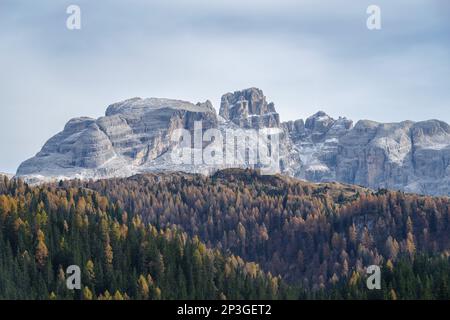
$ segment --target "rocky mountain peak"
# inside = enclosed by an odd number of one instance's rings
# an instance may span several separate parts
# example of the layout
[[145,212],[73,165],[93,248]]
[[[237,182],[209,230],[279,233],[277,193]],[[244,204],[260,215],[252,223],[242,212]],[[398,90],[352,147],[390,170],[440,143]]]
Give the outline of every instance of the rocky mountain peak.
[[450,134],[450,126],[446,123],[442,121],[436,120],[427,120],[429,121],[424,121],[418,122],[415,124],[413,134],[419,136],[425,136],[442,135],[446,135]]
[[324,112],[320,111],[306,119],[305,126],[305,128],[310,130],[313,131],[318,131],[322,132],[327,131],[334,123],[336,121]]
[[9,180],[10,179],[15,175],[11,174],[2,172],[0,172],[0,177],[2,176],[6,176]]
[[78,131],[84,129],[90,125],[94,123],[95,123],[95,119],[87,117],[79,117],[69,120],[65,126],[64,130],[73,131]]
[[119,114],[126,115],[140,116],[140,115],[160,109],[184,110],[192,112],[209,112],[213,110],[212,104],[208,101],[204,103],[198,103],[195,105],[190,102],[180,100],[161,98],[148,98],[144,99],[140,98],[133,98],[109,105],[106,110],[105,116],[111,116]]
[[229,120],[242,127],[249,128],[276,127],[280,126],[279,116],[275,109],[273,102],[268,103],[264,95],[263,91],[257,88],[250,88],[239,91],[235,91],[234,93],[227,93],[222,96],[220,109],[219,113],[225,120]]
[[133,98],[112,104],[106,109],[105,116],[97,119],[83,117],[71,119],[65,126],[63,131],[48,140],[36,156],[22,163],[17,170],[17,175],[38,178],[54,177],[65,178],[70,177],[97,178],[115,176],[127,176],[145,169],[153,164],[153,160],[160,157],[176,145],[171,139],[173,132],[177,129],[193,130],[195,121],[201,121],[204,129],[216,128],[218,124],[216,112],[210,101],[195,104],[179,100],[155,98]]
[[223,95],[220,108],[220,119],[210,101],[195,104],[181,100],[154,98],[133,98],[109,105],[104,116],[98,119],[83,117],[71,119],[61,132],[50,138],[36,156],[22,163],[17,171],[17,176],[24,177],[29,181],[37,180],[75,178],[105,178],[117,176],[128,176],[138,173],[153,171],[211,172],[221,168],[200,164],[185,165],[172,162],[171,151],[184,148],[170,138],[176,129],[184,128],[192,132],[196,121],[201,121],[203,130],[216,127],[225,135],[229,129],[246,128],[276,128],[280,139],[279,155],[281,173],[316,182],[335,181],[361,185],[375,189],[384,188],[436,195],[450,195],[450,125],[437,119],[419,122],[405,121],[397,123],[380,123],[368,120],[359,120],[354,127],[352,121],[343,117],[335,119],[321,110],[305,120],[287,121],[281,124],[273,103],[268,103],[262,89],[250,88]]
[[323,111],[320,111],[306,119],[304,127],[305,127],[306,133],[310,136],[312,140],[316,142],[325,139],[337,138],[347,133],[348,130],[352,128],[353,124],[352,120],[350,120],[344,117],[339,117],[337,120],[331,117]]

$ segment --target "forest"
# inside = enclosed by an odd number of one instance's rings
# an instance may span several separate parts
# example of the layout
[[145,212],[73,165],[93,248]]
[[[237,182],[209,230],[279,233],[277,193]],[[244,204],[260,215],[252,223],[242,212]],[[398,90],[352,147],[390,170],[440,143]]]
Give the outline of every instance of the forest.
[[[0,179],[0,299],[302,299],[450,299],[449,225],[450,201],[445,197],[432,197],[385,190],[374,191],[360,187],[336,183],[314,184],[281,176],[266,176],[252,170],[227,169],[210,176],[180,173],[161,173],[94,181],[70,180],[31,186],[19,180]],[[382,290],[367,290],[365,267],[376,264],[382,269]],[[65,269],[70,265],[78,265],[82,271],[82,290],[67,290]]]

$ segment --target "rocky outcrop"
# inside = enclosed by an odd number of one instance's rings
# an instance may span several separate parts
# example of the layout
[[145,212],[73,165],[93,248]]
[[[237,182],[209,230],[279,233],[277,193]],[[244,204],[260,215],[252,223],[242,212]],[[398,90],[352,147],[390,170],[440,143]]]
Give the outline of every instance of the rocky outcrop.
[[84,118],[77,118],[69,121],[62,132],[51,138],[37,155],[21,164],[17,172],[17,176],[31,176],[32,178],[51,177],[63,178],[68,177],[93,178],[115,176],[127,176],[143,170],[148,165],[174,147],[175,143],[170,139],[174,130],[184,128],[192,131],[195,121],[202,121],[203,130],[217,126],[217,118],[215,110],[210,102],[194,104],[183,101],[153,98],[147,99],[134,98],[111,105],[107,108],[105,116],[98,119]]
[[0,172],[0,177],[5,177],[5,176],[9,179],[10,179],[14,176],[11,174]]
[[410,121],[386,124],[365,120],[359,121],[352,129],[350,121],[344,118],[333,120],[323,114],[317,114],[313,117],[319,116],[323,121],[318,126],[316,119],[306,120],[305,133],[299,136],[296,130],[290,131],[292,139],[301,161],[295,173],[297,177],[316,182],[335,181],[365,186],[375,189],[385,188],[425,194],[440,195],[450,195],[450,133],[449,126],[444,122],[433,120],[415,123]]
[[355,130],[340,140],[341,148],[338,157],[337,166],[338,170],[336,178],[342,181],[368,186],[372,188],[382,188],[398,189],[412,192],[436,194],[449,194],[450,188],[448,184],[450,140],[448,125],[442,122],[433,120],[415,123],[409,121],[395,124],[382,124],[366,121],[361,121],[355,126]]
[[350,131],[352,127],[352,121],[345,118],[333,119],[322,111],[320,111],[305,120],[299,120],[283,124],[292,145],[289,150],[298,155],[299,161],[294,166],[294,176],[307,180],[316,181],[331,181],[335,180],[335,174],[336,158],[339,151],[339,139]]
[[226,120],[230,120],[237,125],[243,128],[251,128],[255,129],[276,127],[280,127],[280,121],[279,114],[275,111],[274,102],[267,103],[266,98],[261,90],[256,88],[250,88],[241,91],[237,91],[233,93],[228,93],[222,96],[219,114],[222,117]]
[[[432,120],[421,122],[382,123],[366,120],[358,121],[354,127],[351,120],[342,117],[334,119],[321,110],[309,118],[281,123],[273,103],[268,103],[262,91],[256,87],[222,95],[219,117],[209,101],[195,104],[177,100],[151,98],[147,99],[134,98],[110,105],[107,109],[104,117],[97,119],[83,117],[70,120],[62,131],[50,139],[36,156],[22,163],[16,175],[32,180],[71,178],[99,178],[117,176],[128,176],[136,173],[165,170],[209,173],[229,165],[218,164],[214,166],[195,163],[189,165],[174,163],[170,151],[180,151],[180,144],[171,140],[172,135],[176,129],[184,128],[193,133],[195,121],[201,121],[203,130],[217,127],[224,137],[228,130],[239,130],[260,129],[275,132],[279,139],[279,168],[284,174],[315,182],[335,181],[366,186],[374,189],[386,188],[433,195],[450,195],[450,126],[442,121]],[[245,145],[256,145],[256,141],[237,135],[237,141],[241,159],[246,157]],[[211,140],[210,144],[203,142],[203,146],[209,145],[214,152],[223,153],[226,147]]]

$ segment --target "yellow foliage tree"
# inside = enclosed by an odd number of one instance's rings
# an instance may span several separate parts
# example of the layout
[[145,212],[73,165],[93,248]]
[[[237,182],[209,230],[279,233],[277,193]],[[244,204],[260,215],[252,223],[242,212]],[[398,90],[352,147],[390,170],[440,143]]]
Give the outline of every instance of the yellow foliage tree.
[[149,288],[148,283],[146,279],[143,275],[141,275],[138,280],[138,284],[139,292],[141,296],[141,298],[146,299],[148,299],[149,295]]
[[93,299],[93,295],[91,290],[86,286],[85,286],[82,293],[83,295],[83,299],[86,300],[91,300]]
[[35,258],[38,265],[38,266],[43,267],[45,264],[46,260],[48,256],[48,250],[46,245],[45,244],[45,237],[44,233],[40,230],[38,230],[37,237],[37,242],[35,254]]

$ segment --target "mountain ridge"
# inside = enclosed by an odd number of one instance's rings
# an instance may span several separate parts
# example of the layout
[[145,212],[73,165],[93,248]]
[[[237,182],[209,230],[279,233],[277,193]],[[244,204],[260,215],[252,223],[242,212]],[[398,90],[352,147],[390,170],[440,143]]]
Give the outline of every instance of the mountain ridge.
[[[385,188],[432,195],[450,195],[450,126],[441,120],[411,121],[384,123],[368,120],[359,120],[354,125],[352,120],[342,117],[334,119],[321,110],[308,118],[282,122],[273,102],[268,102],[262,90],[255,87],[222,95],[219,114],[209,100],[195,104],[186,101],[160,98],[134,98],[108,105],[104,116],[97,119],[83,117],[71,119],[60,133],[49,139],[38,154],[20,165],[16,175],[32,181],[78,178],[85,179],[95,179],[113,177],[124,177],[139,173],[158,171],[182,171],[209,174],[227,167],[223,165],[211,166],[203,164],[180,164],[172,162],[171,151],[179,151],[180,143],[171,141],[170,137],[178,129],[185,129],[194,132],[194,121],[201,121],[203,132],[211,128],[219,129],[223,134],[228,130],[246,129],[278,129],[280,140],[280,173],[314,182],[324,182],[335,181],[365,186],[373,189]],[[251,166],[245,163],[240,166]]]

